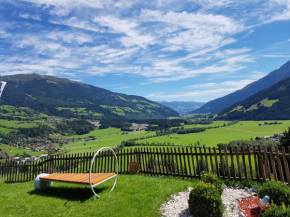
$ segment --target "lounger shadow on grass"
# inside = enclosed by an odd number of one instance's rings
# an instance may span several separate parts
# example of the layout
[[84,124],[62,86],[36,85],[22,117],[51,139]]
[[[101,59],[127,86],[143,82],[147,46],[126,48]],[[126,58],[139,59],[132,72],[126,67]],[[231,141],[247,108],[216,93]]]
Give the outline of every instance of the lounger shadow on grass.
[[[53,197],[58,198],[65,199],[69,201],[79,201],[82,203],[89,199],[93,199],[93,194],[91,189],[89,188],[75,187],[52,187],[47,189],[41,190],[34,190],[27,192],[30,195],[39,195],[49,197]],[[95,192],[98,194],[108,188],[104,187],[97,187],[99,188],[94,188]]]

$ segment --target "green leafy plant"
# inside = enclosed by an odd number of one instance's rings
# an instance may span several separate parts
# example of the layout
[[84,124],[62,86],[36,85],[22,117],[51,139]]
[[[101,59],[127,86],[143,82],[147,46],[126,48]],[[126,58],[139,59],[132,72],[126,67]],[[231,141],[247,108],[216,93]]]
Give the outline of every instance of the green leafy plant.
[[266,195],[270,196],[271,200],[272,202],[273,200],[274,204],[281,206],[283,203],[287,205],[290,205],[290,188],[284,183],[277,181],[269,181],[265,183],[264,183],[260,189],[259,194],[260,199]]
[[257,182],[250,180],[247,179],[239,181],[237,180],[226,179],[222,181],[224,182],[224,184],[228,186],[229,186],[229,185],[234,187],[239,186],[258,189],[261,187],[261,184]]
[[207,183],[201,182],[194,186],[194,187],[190,193],[189,198],[188,204],[189,204],[189,213],[196,217],[205,217],[203,216],[212,217],[222,217],[224,209],[222,202],[220,193],[219,192],[214,185]]
[[209,183],[215,186],[220,193],[221,195],[223,191],[223,182],[218,178],[216,174],[209,172],[205,173],[203,173],[203,175],[201,179],[203,182],[208,183]]
[[265,214],[264,212],[263,217],[290,217],[290,209],[289,207],[285,207],[285,206],[283,203],[281,207],[274,205],[276,204],[271,204],[271,208],[265,211]]
[[289,126],[287,131],[286,129],[283,133],[283,135],[280,140],[280,147],[284,147],[287,151],[288,147],[290,147],[290,128]]

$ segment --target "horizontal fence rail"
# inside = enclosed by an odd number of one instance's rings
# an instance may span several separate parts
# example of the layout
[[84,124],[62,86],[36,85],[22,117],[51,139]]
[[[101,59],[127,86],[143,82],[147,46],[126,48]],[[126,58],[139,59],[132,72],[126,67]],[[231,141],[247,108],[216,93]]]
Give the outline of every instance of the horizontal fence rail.
[[[221,178],[238,180],[247,179],[259,181],[274,180],[278,180],[290,184],[290,173],[289,169],[290,159],[290,149],[286,150],[282,147],[281,149],[268,147],[246,147],[225,149],[217,148],[195,147],[159,147],[157,148],[147,147],[132,149],[123,149],[116,152],[119,165],[119,173],[123,174],[127,173],[138,172],[142,174],[172,176],[187,178],[200,178],[203,172],[211,172],[215,173]],[[91,160],[94,154],[90,153],[58,155],[52,155],[38,161],[21,163],[19,162],[10,162],[0,163],[0,176],[7,182],[20,182],[33,180],[39,173],[88,173]],[[115,159],[111,152],[103,151],[97,156],[93,166],[93,172],[97,173],[102,172],[113,172],[117,171]]]

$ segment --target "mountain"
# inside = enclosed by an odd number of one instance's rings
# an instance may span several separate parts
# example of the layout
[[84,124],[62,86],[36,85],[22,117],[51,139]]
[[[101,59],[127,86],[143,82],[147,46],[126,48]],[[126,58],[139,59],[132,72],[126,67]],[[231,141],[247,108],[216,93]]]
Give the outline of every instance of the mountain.
[[158,103],[162,105],[166,106],[176,111],[180,114],[186,114],[196,109],[201,107],[201,106],[206,103],[202,102],[186,101],[174,101],[170,102],[166,101],[160,101],[156,103]]
[[281,120],[290,119],[290,77],[289,77],[255,94],[243,101],[239,102],[228,108],[218,115],[218,119],[238,120],[236,119],[243,120],[276,120],[280,119]]
[[6,87],[2,95],[2,99],[1,104],[10,105],[20,107],[28,107],[36,111],[45,113],[51,115],[71,117],[96,118],[114,118],[137,119],[177,117],[180,115],[177,112],[171,109],[140,96],[128,95],[112,92],[105,89],[73,81],[63,78],[33,74],[29,74],[25,75],[15,75],[2,77],[7,83]]
[[290,76],[290,61],[289,61],[286,63],[278,69],[273,71],[264,77],[248,85],[242,89],[234,92],[225,96],[208,102],[198,109],[190,113],[218,113],[237,102],[241,101],[258,92]]

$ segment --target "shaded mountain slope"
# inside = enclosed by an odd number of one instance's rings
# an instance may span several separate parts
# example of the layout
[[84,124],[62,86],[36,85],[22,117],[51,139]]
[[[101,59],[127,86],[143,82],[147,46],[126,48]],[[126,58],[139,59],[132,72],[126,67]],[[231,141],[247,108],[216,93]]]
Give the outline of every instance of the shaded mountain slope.
[[278,69],[273,71],[264,77],[248,85],[242,89],[234,92],[223,97],[210,101],[202,106],[201,108],[197,109],[190,113],[218,113],[237,102],[241,101],[254,94],[290,76],[290,61],[289,61],[286,63]]
[[218,118],[220,119],[237,120],[235,119],[244,120],[261,120],[290,119],[290,78],[287,78],[255,94],[243,101],[239,102],[228,108],[219,114]]
[[180,116],[177,112],[171,109],[142,97],[138,96],[121,94],[112,92],[105,89],[73,81],[67,79],[50,76],[46,76],[35,74],[30,74],[26,75],[15,75],[3,77],[3,80],[7,81],[7,85],[2,97],[2,104],[32,108],[37,111],[52,115],[71,117],[96,118],[120,118],[131,119],[154,118],[163,118]]

